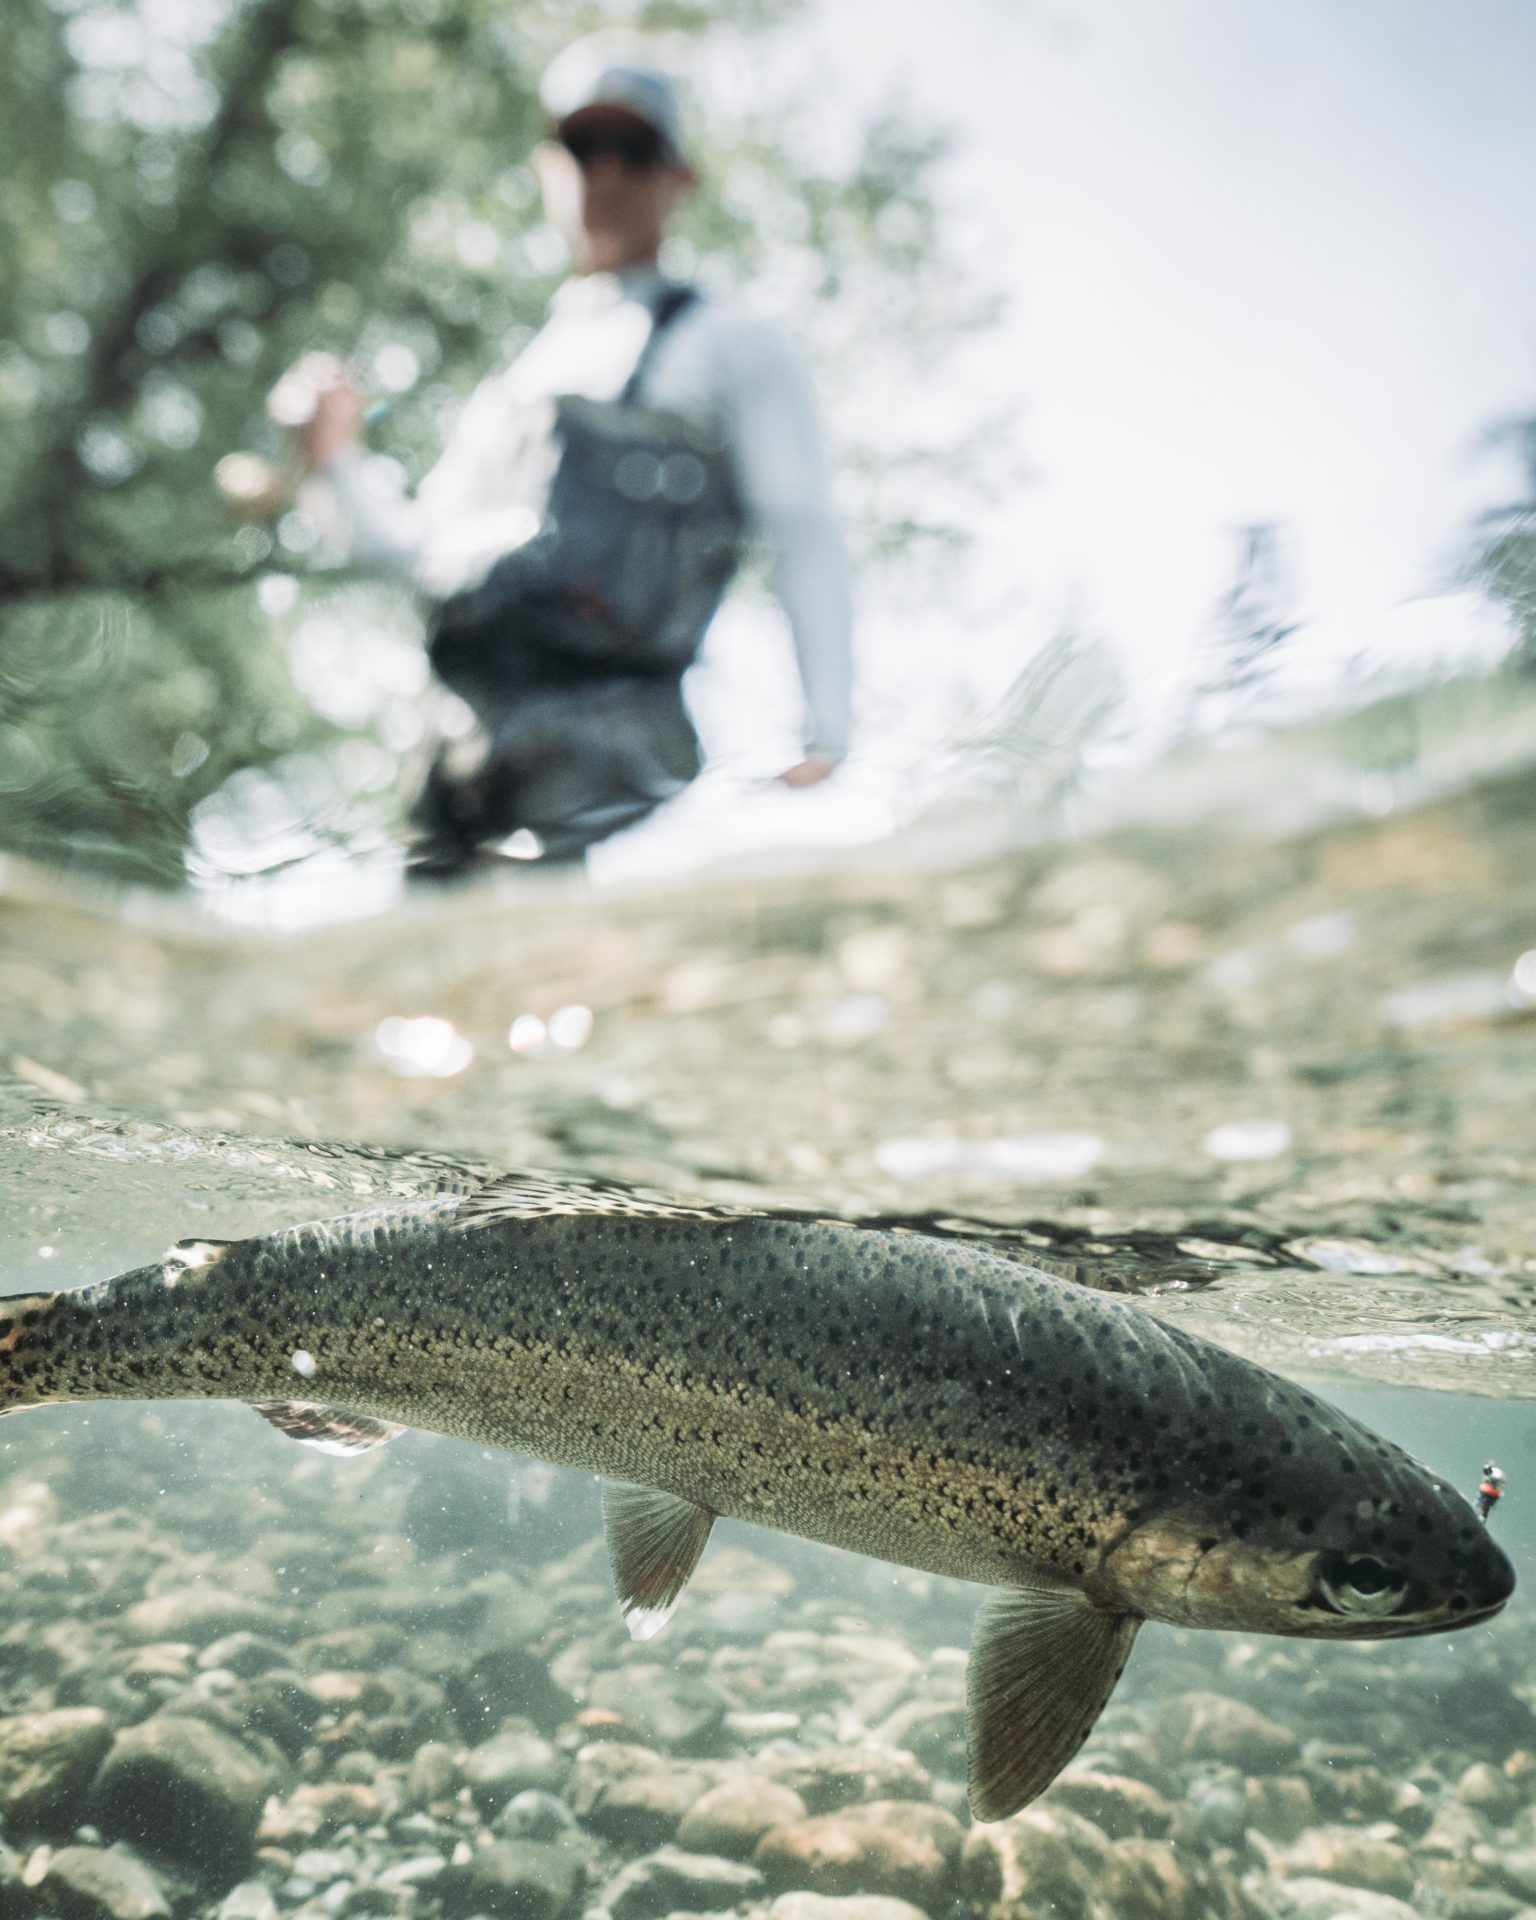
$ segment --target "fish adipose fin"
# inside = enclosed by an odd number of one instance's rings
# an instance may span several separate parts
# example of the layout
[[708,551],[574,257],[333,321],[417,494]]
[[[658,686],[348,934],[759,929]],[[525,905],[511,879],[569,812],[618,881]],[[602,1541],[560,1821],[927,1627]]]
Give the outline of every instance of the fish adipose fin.
[[603,1514],[609,1556],[623,1616],[632,1638],[645,1641],[658,1633],[672,1614],[708,1540],[715,1514],[681,1497],[653,1489],[607,1482],[603,1489]]
[[1141,1619],[1099,1610],[1076,1587],[1045,1577],[1033,1586],[999,1593],[984,1604],[977,1621],[968,1671],[969,1795],[973,1817],[981,1822],[1006,1818],[1042,1792],[1076,1753],[1101,1714],[1123,1670]]
[[363,1414],[340,1411],[318,1403],[287,1401],[248,1402],[273,1427],[303,1444],[332,1455],[351,1455],[371,1450],[408,1430],[403,1425]]

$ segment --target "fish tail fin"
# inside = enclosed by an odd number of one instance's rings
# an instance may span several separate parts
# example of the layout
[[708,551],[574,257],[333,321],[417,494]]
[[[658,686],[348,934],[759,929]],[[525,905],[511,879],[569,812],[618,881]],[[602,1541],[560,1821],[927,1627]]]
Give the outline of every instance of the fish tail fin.
[[35,1362],[35,1333],[62,1296],[57,1292],[0,1296],[0,1416],[40,1404],[49,1396],[40,1391]]

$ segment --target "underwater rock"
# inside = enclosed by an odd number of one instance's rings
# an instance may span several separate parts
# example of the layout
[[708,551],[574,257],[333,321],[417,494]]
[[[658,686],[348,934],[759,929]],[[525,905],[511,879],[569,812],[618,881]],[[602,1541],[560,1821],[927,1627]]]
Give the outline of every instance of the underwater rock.
[[802,1891],[780,1894],[768,1907],[768,1920],[928,1920],[922,1910],[903,1900],[877,1895],[831,1896]]
[[710,1856],[693,1854],[668,1846],[629,1864],[603,1890],[598,1903],[616,1920],[658,1920],[674,1911],[717,1912],[756,1897],[763,1887],[763,1875],[751,1866]]
[[1521,1803],[1521,1794],[1503,1771],[1485,1762],[1476,1762],[1467,1768],[1455,1786],[1456,1799],[1497,1823],[1509,1820]]
[[239,1883],[228,1892],[217,1909],[216,1920],[278,1920],[279,1911],[275,1897],[269,1885],[262,1879],[251,1879]]
[[407,1763],[427,1740],[448,1738],[454,1730],[444,1687],[399,1667],[393,1667],[377,1677],[385,1693],[382,1701],[372,1697],[363,1709],[366,1719],[359,1743],[386,1760]]
[[155,1876],[130,1852],[120,1847],[69,1846],[54,1853],[37,1890],[46,1911],[62,1920],[167,1920],[172,1910]]
[[1397,1783],[1388,1817],[1411,1839],[1416,1839],[1427,1831],[1435,1815],[1435,1803],[1416,1781],[1404,1780]]
[[495,1920],[558,1920],[575,1906],[585,1876],[581,1859],[568,1848],[531,1841],[497,1840],[477,1850],[463,1866],[449,1866],[434,1881],[434,1890],[441,1892],[445,1911],[454,1914],[484,1914]]
[[273,1604],[220,1587],[180,1587],[147,1598],[128,1608],[120,1623],[124,1636],[141,1642],[184,1641],[201,1648],[228,1634],[246,1632],[281,1640],[289,1625],[283,1613]]
[[[333,1760],[330,1767],[331,1783],[372,1788],[374,1782],[381,1777],[381,1764],[377,1755],[364,1748],[353,1747],[346,1750]],[[374,1803],[379,1805],[379,1796],[374,1793]],[[392,1772],[392,1780],[399,1777]]]
[[1366,1821],[1385,1819],[1392,1817],[1400,1784],[1391,1779],[1375,1764],[1363,1763],[1334,1774],[1332,1784],[1334,1802],[1352,1815]]
[[526,1788],[557,1794],[563,1787],[571,1768],[570,1760],[551,1743],[533,1732],[509,1731],[498,1734],[469,1750],[458,1768],[482,1812],[489,1815]]
[[[576,1702],[560,1683],[555,1666],[540,1652],[527,1645],[514,1629],[471,1651],[443,1679],[451,1709],[466,1739],[479,1742],[493,1735],[510,1716],[524,1718],[535,1727],[556,1728],[572,1714]],[[545,1617],[541,1607],[535,1617],[542,1623]]]
[[772,1827],[805,1818],[808,1809],[800,1795],[784,1784],[743,1772],[708,1789],[686,1812],[676,1834],[680,1847],[732,1858],[749,1858],[765,1833]]
[[[1075,1762],[1081,1768],[1132,1777],[1161,1789],[1169,1783],[1170,1769],[1158,1742],[1135,1726],[1100,1722]],[[1109,1713],[1123,1719],[1125,1709],[1112,1706]]]
[[1300,1755],[1300,1743],[1295,1733],[1240,1701],[1212,1692],[1189,1692],[1167,1703],[1157,1715],[1157,1725],[1182,1759],[1223,1761],[1252,1774],[1278,1773],[1293,1769]]
[[1536,1848],[1480,1846],[1473,1850],[1472,1858],[1495,1884],[1531,1902],[1536,1902]]
[[565,1797],[578,1817],[584,1819],[605,1792],[618,1781],[636,1772],[662,1770],[669,1764],[664,1757],[647,1747],[624,1741],[613,1740],[589,1743],[577,1752],[573,1769],[565,1785]]
[[1528,1920],[1533,1910],[1515,1896],[1491,1889],[1461,1888],[1448,1895],[1442,1914],[1442,1920]]
[[921,1907],[914,1907],[910,1901],[895,1901],[883,1893],[782,1893],[768,1908],[768,1920],[928,1920]]
[[909,1750],[922,1765],[942,1775],[963,1779],[966,1773],[967,1733],[964,1701],[920,1699],[905,1702],[880,1722],[876,1730],[880,1740],[892,1747]]
[[401,1785],[402,1804],[409,1808],[424,1808],[445,1804],[453,1798],[459,1778],[459,1768],[454,1749],[444,1742],[428,1741],[421,1745],[411,1759]]
[[133,1685],[151,1692],[158,1682],[185,1683],[191,1676],[194,1648],[186,1642],[151,1642],[129,1651],[115,1663],[123,1678]]
[[24,1884],[21,1860],[0,1840],[0,1920],[28,1920],[36,1905],[34,1892]]
[[119,1733],[100,1767],[91,1792],[92,1815],[103,1830],[143,1846],[145,1850],[220,1876],[236,1874],[250,1859],[265,1799],[276,1784],[272,1769],[236,1738],[202,1720],[163,1714]]
[[712,1784],[710,1774],[695,1768],[663,1762],[653,1767],[637,1769],[609,1782],[584,1814],[584,1822],[592,1831],[621,1847],[656,1846],[674,1838],[685,1815]]
[[936,1846],[947,1863],[957,1862],[964,1843],[966,1829],[954,1814],[935,1803],[905,1800],[856,1803],[841,1810],[841,1818],[862,1825],[920,1837]]
[[653,1846],[673,1838],[684,1815],[713,1783],[711,1773],[699,1767],[675,1763],[649,1748],[622,1742],[591,1744],[580,1751],[565,1794],[574,1813],[592,1830],[618,1845]]
[[237,1693],[243,1731],[259,1733],[273,1741],[290,1761],[297,1760],[326,1709],[298,1675],[287,1669],[272,1669],[260,1677],[244,1684]]
[[1264,1883],[1263,1892],[1280,1920],[1423,1920],[1418,1909],[1391,1895],[1347,1887],[1318,1878],[1304,1878],[1296,1880]]
[[439,1854],[418,1854],[395,1862],[379,1871],[373,1881],[373,1886],[386,1892],[397,1889],[413,1889],[426,1886],[439,1878],[448,1866],[448,1862]]
[[495,1832],[507,1838],[552,1841],[571,1831],[576,1825],[575,1816],[564,1800],[549,1792],[529,1788],[514,1795],[493,1822]]
[[923,1663],[907,1643],[895,1637],[867,1632],[844,1631],[827,1637],[825,1645],[828,1652],[840,1657],[850,1668],[863,1670],[866,1675],[875,1673],[912,1678],[923,1674]]
[[1196,1838],[1202,1846],[1241,1847],[1248,1828],[1248,1808],[1245,1777],[1236,1767],[1207,1763],[1193,1774],[1187,1785],[1184,1804],[1178,1810],[1173,1829],[1181,1839]]
[[112,1728],[105,1713],[94,1707],[68,1707],[0,1720],[0,1806],[9,1832],[71,1826],[100,1764],[112,1743]]
[[1245,1785],[1249,1826],[1283,1845],[1298,1840],[1314,1823],[1317,1815],[1311,1784],[1303,1777],[1283,1774],[1250,1778]]
[[[860,1820],[851,1809],[770,1828],[755,1850],[754,1861],[772,1887],[783,1890],[799,1889],[832,1895],[871,1893],[902,1899],[933,1913],[947,1909],[957,1847],[945,1848],[933,1834],[906,1830],[886,1820]],[[954,1826],[957,1837],[960,1829],[951,1816],[943,1815]]]
[[1133,1836],[1160,1837],[1168,1832],[1173,1816],[1173,1804],[1146,1782],[1124,1776],[1102,1773],[1079,1767],[1070,1767],[1055,1779],[1048,1791],[1049,1802],[1064,1806],[1092,1821],[1109,1839]]
[[407,1640],[403,1630],[393,1623],[375,1621],[306,1636],[293,1649],[293,1659],[305,1672],[354,1671],[362,1672],[378,1668],[400,1653]]
[[782,1602],[777,1592],[728,1591],[706,1595],[698,1594],[697,1575],[690,1591],[695,1601],[677,1626],[690,1642],[756,1648],[782,1617]]
[[1487,1842],[1490,1830],[1486,1821],[1471,1807],[1453,1801],[1437,1809],[1428,1829],[1416,1843],[1416,1851],[1425,1856],[1453,1860],[1465,1857],[1476,1847]]
[[356,1782],[332,1781],[300,1784],[288,1797],[267,1804],[257,1835],[263,1843],[283,1845],[319,1838],[349,1824],[372,1824],[382,1813],[381,1795],[373,1788]]
[[684,1755],[713,1749],[728,1704],[706,1678],[677,1674],[673,1669],[655,1662],[607,1670],[593,1676],[590,1692],[591,1706],[618,1714],[622,1721],[656,1745]]
[[771,1776],[799,1794],[812,1814],[830,1812],[862,1800],[927,1800],[933,1798],[933,1777],[906,1751],[874,1745],[829,1748],[815,1753],[787,1757],[771,1765]]
[[1091,1822],[1065,1809],[1037,1803],[1004,1821],[972,1828],[961,1855],[961,1898],[978,1920],[1034,1920],[1041,1915],[1060,1915],[1062,1920],[1087,1920],[1092,1889],[1111,1861],[1112,1845]]
[[292,1657],[289,1650],[274,1640],[248,1630],[243,1630],[223,1636],[206,1646],[197,1658],[197,1665],[203,1669],[224,1669],[242,1678],[254,1678],[275,1668],[288,1666]]
[[1283,1871],[1294,1876],[1323,1879],[1407,1899],[1413,1892],[1417,1873],[1407,1849],[1393,1841],[1349,1828],[1326,1827],[1312,1830],[1289,1848],[1282,1857]]
[[1236,1890],[1208,1869],[1182,1862],[1176,1848],[1164,1841],[1129,1837],[1114,1846],[1110,1859],[1095,1878],[1090,1913],[1094,1920],[1210,1920],[1223,1920],[1245,1914],[1245,1905]]

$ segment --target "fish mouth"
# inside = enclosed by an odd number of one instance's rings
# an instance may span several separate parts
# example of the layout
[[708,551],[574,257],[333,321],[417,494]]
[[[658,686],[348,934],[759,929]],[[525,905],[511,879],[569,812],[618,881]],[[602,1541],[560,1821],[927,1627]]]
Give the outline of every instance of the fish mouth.
[[1373,1622],[1352,1623],[1348,1638],[1375,1639],[1421,1637],[1436,1633],[1458,1630],[1488,1621],[1503,1611],[1508,1599],[1506,1595],[1483,1606],[1454,1615],[1395,1622],[1389,1618]]

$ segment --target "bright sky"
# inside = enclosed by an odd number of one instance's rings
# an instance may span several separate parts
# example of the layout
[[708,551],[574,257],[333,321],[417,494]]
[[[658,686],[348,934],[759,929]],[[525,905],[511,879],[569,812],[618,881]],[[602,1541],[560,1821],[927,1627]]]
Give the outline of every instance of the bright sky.
[[1233,525],[1268,518],[1288,525],[1298,600],[1327,652],[1455,642],[1470,616],[1467,601],[1395,615],[1392,608],[1444,580],[1470,516],[1514,493],[1516,469],[1476,445],[1490,421],[1536,407],[1536,224],[1528,217],[1536,166],[1536,7],[1528,0],[1156,0],[906,0],[822,0],[812,31],[838,96],[904,100],[961,133],[953,177],[968,249],[1014,298],[997,365],[1024,390],[1023,441],[1041,483],[1002,508],[1003,539],[1045,599],[1077,600],[1141,666],[1182,650],[1230,573]]

